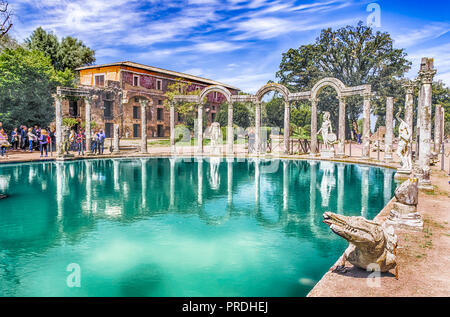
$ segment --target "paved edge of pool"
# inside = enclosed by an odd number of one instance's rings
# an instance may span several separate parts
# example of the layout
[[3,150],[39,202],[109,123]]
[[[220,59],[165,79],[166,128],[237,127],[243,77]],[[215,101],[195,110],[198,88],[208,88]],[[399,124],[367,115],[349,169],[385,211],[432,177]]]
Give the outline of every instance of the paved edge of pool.
[[24,159],[4,161],[0,161],[0,166],[13,164],[28,163],[61,162],[67,162],[81,160],[103,159],[126,158],[144,158],[148,157],[157,158],[169,158],[173,157],[184,158],[196,158],[200,157],[204,158],[213,157],[220,157],[225,159],[230,158],[253,158],[289,160],[305,160],[326,161],[331,162],[352,164],[365,165],[384,168],[395,169],[400,168],[399,164],[395,162],[389,163],[373,160],[361,160],[357,158],[344,158],[324,159],[319,157],[306,155],[298,156],[283,156],[285,155],[277,156],[269,155],[265,156],[251,155],[234,155],[230,156],[218,155],[180,155],[176,154],[174,155],[169,152],[164,152],[160,153],[151,153],[145,154],[135,153],[127,155],[125,154],[111,154],[99,156],[93,155],[80,157],[80,156],[64,158],[65,159],[59,159],[55,157],[51,158]]

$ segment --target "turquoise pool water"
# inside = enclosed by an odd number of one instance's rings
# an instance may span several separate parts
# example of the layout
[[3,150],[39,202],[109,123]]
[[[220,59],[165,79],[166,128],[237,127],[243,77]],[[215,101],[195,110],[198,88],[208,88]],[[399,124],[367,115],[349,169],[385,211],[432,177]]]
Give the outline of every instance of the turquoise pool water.
[[391,198],[395,187],[392,170],[326,162],[205,159],[200,162],[190,159],[149,158],[145,159],[88,160],[65,163],[42,163],[0,166],[0,192],[11,196],[0,201],[0,296],[305,296],[345,249],[348,243],[332,233],[322,221],[322,212],[327,211],[373,218]]

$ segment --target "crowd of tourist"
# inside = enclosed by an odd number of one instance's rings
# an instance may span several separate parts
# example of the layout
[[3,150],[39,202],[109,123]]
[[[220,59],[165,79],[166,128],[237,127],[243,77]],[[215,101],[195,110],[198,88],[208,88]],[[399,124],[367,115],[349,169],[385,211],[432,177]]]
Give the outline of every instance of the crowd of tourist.
[[[46,129],[36,126],[32,127],[28,127],[24,125],[14,129],[8,134],[4,128],[2,122],[0,122],[0,155],[3,159],[7,157],[7,151],[18,151],[27,152],[40,151],[40,157],[48,157],[48,152],[56,152],[56,133],[55,129]],[[84,155],[86,148],[86,135],[84,129],[80,129],[77,131],[72,129],[69,138],[69,151],[78,151],[78,155]],[[91,136],[91,152],[95,154],[103,154],[104,148],[104,142],[106,138],[104,131],[101,129],[93,132]]]

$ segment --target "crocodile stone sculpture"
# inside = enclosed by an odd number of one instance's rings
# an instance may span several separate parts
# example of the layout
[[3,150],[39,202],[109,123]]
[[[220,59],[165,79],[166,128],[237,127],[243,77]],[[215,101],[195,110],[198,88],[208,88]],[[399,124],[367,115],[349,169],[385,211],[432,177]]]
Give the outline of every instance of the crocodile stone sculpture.
[[349,247],[344,254],[343,263],[344,268],[346,259],[355,266],[366,270],[373,269],[374,264],[378,265],[381,272],[386,272],[394,268],[396,276],[398,278],[398,269],[396,261],[396,249],[398,239],[394,232],[394,228],[390,226],[386,228],[378,223],[366,219],[362,217],[349,217],[328,212],[323,213],[324,223],[330,226],[330,228],[333,232],[345,239],[349,242]]

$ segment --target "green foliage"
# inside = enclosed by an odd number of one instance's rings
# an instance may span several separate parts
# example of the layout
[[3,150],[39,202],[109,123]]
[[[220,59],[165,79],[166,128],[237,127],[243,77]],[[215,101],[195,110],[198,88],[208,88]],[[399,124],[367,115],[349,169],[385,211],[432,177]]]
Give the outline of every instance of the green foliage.
[[[91,121],[91,124],[90,122],[91,129],[95,129],[99,126],[98,125],[95,121]],[[84,129],[86,128],[86,123],[84,120],[81,124],[81,128]]]
[[[405,58],[406,54],[403,49],[394,49],[393,41],[388,33],[374,32],[370,27],[366,27],[361,22],[356,26],[348,26],[334,31],[330,28],[322,30],[320,35],[313,44],[304,45],[296,49],[291,48],[283,55],[279,70],[276,75],[282,84],[292,91],[305,91],[311,89],[319,79],[326,77],[334,77],[340,80],[347,86],[355,86],[365,84],[372,84],[372,90],[377,92],[379,96],[391,96],[400,99],[403,94],[400,78],[409,70],[411,63]],[[338,111],[338,103],[335,92],[331,89],[324,89],[320,95],[318,109],[322,111],[330,111],[331,119],[337,127]],[[357,97],[347,98],[347,114],[350,120],[357,120],[362,110],[362,98]],[[385,98],[378,98],[372,101],[373,113],[383,117],[385,112]]]
[[70,73],[57,71],[52,67],[50,58],[46,56],[41,52],[36,50],[28,50],[21,47],[14,49],[4,49],[0,55],[0,113],[3,118],[8,117],[3,124],[9,129],[24,124],[28,126],[33,125],[48,126],[54,117],[53,99],[51,95],[55,90],[57,85],[66,85],[74,80]]
[[78,121],[74,118],[63,118],[62,124],[70,129],[71,129],[78,124]]
[[291,129],[293,137],[303,139],[309,139],[311,132],[311,108],[307,103],[303,102],[298,102],[292,107],[291,112],[291,116],[290,121],[291,125]]
[[[254,121],[254,115],[251,109],[247,103],[233,103],[233,125],[245,129],[252,125]],[[228,122],[228,109],[225,103],[219,107],[221,108],[217,114],[216,121],[222,126],[226,126]]]
[[284,128],[284,99],[274,94],[274,97],[268,102],[263,105],[262,110],[262,122],[265,122],[268,126]]
[[77,68],[86,65],[92,65],[95,61],[95,52],[89,48],[81,41],[75,38],[69,36],[64,38],[59,42],[56,36],[51,32],[47,32],[39,26],[31,35],[25,42],[28,48],[41,51],[47,56],[51,58],[51,62],[55,69],[61,71],[68,69],[73,72]]
[[[167,97],[164,101],[164,106],[168,109],[173,100],[175,95],[198,95],[200,92],[197,90],[188,91],[188,88],[193,84],[190,82],[185,82],[184,79],[177,78],[174,82],[168,85],[165,95]],[[175,109],[182,117],[184,122],[188,128],[192,130],[194,127],[194,120],[196,119],[197,115],[196,109],[197,105],[196,103],[182,102],[176,102],[175,105]],[[206,119],[204,119],[204,123],[206,123]]]

